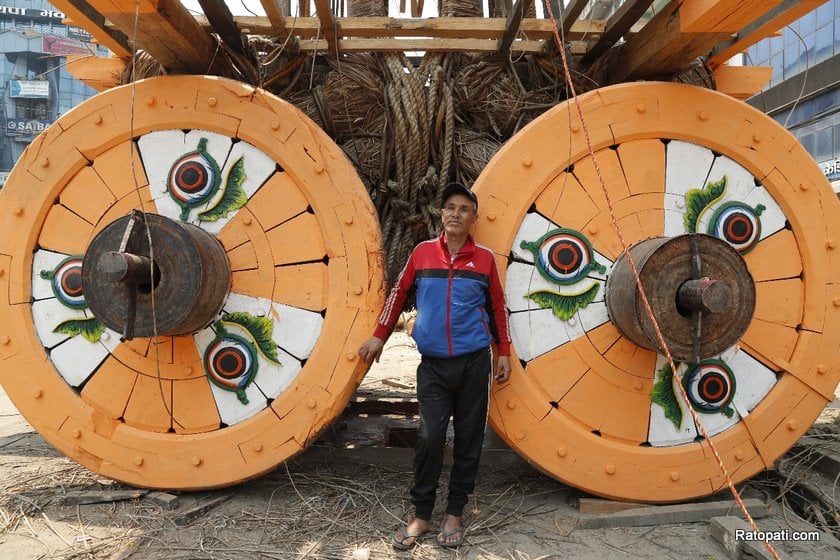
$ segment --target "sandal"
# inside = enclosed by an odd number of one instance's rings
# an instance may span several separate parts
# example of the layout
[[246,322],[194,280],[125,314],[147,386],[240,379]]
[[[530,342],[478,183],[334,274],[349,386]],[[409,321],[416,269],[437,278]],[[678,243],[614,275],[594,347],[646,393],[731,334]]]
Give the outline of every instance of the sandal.
[[[430,532],[430,529],[426,529],[418,532],[414,531],[409,531],[406,525],[403,525],[395,534],[392,541],[392,545],[395,549],[402,550],[408,550],[417,543],[420,538]],[[408,539],[414,539],[409,543],[404,543]]]
[[[437,544],[442,547],[447,548],[456,548],[460,546],[464,543],[464,527],[462,526],[447,531],[442,529],[441,530],[437,537]],[[448,538],[457,534],[461,534],[460,538],[454,541],[447,541]]]

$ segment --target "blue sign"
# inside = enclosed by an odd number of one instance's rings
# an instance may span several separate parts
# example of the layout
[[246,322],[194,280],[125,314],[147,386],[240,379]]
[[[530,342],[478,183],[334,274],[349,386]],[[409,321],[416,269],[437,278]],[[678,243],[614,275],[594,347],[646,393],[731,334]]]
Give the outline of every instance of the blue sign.
[[14,79],[10,81],[10,96],[13,98],[36,98],[47,99],[50,97],[49,93],[49,82],[45,80],[20,80]]
[[34,119],[18,118],[6,118],[6,135],[36,135],[42,132],[48,128],[52,121]]

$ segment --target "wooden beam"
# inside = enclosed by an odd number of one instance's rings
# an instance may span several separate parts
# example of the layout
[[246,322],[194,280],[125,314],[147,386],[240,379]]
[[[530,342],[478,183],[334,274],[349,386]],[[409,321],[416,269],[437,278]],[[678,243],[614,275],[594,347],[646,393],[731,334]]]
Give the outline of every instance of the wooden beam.
[[[90,0],[90,7],[111,22],[116,30],[124,34],[130,42],[134,41],[136,48],[144,50],[171,72],[192,74],[223,73],[224,68],[220,62],[222,57],[216,56],[216,43],[178,0]],[[135,11],[139,11],[139,17],[135,17]],[[134,36],[136,19],[136,37]]]
[[[671,2],[649,22],[617,49],[608,51],[603,65],[596,63],[592,67],[603,67],[603,74],[594,78],[604,85],[639,79],[648,79],[668,77],[688,67],[691,62],[700,56],[708,54],[715,45],[731,38],[731,32],[727,30],[720,30],[720,25],[712,21],[706,21],[711,31],[686,33],[682,22],[684,2]],[[772,7],[758,9],[752,0],[736,0],[732,2],[727,1],[731,8],[735,3],[740,11],[742,6],[753,10],[752,19],[756,19]],[[733,12],[727,12],[724,17],[733,18]]]
[[112,57],[108,58],[89,55],[66,55],[66,69],[72,76],[97,91],[103,91],[120,85],[120,78],[126,66],[125,59]]
[[105,17],[84,0],[55,0],[50,3],[70,18],[73,24],[84,29],[94,37],[101,44],[108,48],[117,56],[121,58],[131,58],[132,50],[125,32],[109,27]]
[[734,38],[718,45],[713,49],[707,63],[713,69],[724,64],[732,57],[745,51],[751,46],[775,33],[779,30],[825,3],[828,0],[784,0],[783,2],[738,32]]
[[285,1],[281,6],[280,0],[260,0],[267,17],[270,22],[273,29],[274,33],[279,39],[283,40],[290,34],[285,20],[286,16],[290,15]]
[[250,57],[244,50],[242,36],[233,19],[233,17],[227,5],[221,0],[198,0],[207,19],[211,25],[214,31],[228,48],[240,55]]
[[736,66],[722,65],[717,68],[713,74],[717,91],[727,94],[737,99],[743,100],[751,97],[762,90],[771,79],[773,71],[773,67],[757,66]]
[[727,31],[733,34],[783,1],[781,0],[684,0],[680,8],[681,30],[686,33],[697,33]]
[[619,8],[607,21],[605,31],[598,41],[589,49],[587,53],[580,62],[581,65],[587,65],[594,61],[616,43],[619,39],[627,34],[632,27],[647,10],[653,4],[654,0],[626,0]]
[[336,55],[338,51],[337,47],[336,32],[336,22],[331,9],[329,0],[314,0],[316,10],[316,14],[320,23],[320,27],[323,32],[327,42],[330,54]]
[[[468,18],[464,17],[411,19],[407,18],[373,17],[345,17],[335,19],[337,37],[359,38],[364,37],[422,37],[447,38],[501,39],[506,27],[506,21],[501,18]],[[523,18],[519,30],[530,39],[536,40],[553,38],[554,29],[550,21],[536,18]],[[237,27],[251,35],[273,35],[275,31],[267,18],[251,16],[234,16]],[[600,20],[582,20],[576,22],[566,37],[567,40],[578,40],[600,35],[605,30],[605,22]],[[303,39],[323,36],[321,24],[317,18],[296,18],[292,32]],[[196,20],[209,32],[213,29],[205,18],[197,15]]]
[[507,54],[513,41],[519,32],[519,28],[523,18],[525,3],[521,0],[516,0],[512,8],[508,13],[505,24],[505,29],[498,45],[497,52],[501,54]]
[[[590,0],[571,0],[571,2],[562,13],[562,29],[564,36],[567,35],[589,1]],[[569,39],[564,37],[567,41]]]
[[[417,51],[438,52],[457,51],[480,52],[496,52],[498,44],[498,40],[476,39],[451,39],[417,38],[400,39],[396,38],[354,38],[341,40],[341,52],[412,52]],[[543,41],[523,41],[514,41],[510,49],[512,53],[537,53],[542,52],[545,44]],[[324,53],[329,49],[326,39],[301,39],[300,44],[300,51],[310,53]]]

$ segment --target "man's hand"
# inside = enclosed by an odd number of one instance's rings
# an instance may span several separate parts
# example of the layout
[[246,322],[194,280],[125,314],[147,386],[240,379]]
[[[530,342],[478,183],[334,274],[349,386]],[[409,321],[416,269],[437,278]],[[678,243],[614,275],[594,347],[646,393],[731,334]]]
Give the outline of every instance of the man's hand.
[[506,382],[509,378],[511,371],[510,356],[499,356],[498,358],[495,375],[494,376],[495,380],[502,383]]
[[379,362],[382,351],[384,345],[384,341],[376,336],[372,336],[360,346],[359,354],[362,360],[369,362],[374,361]]

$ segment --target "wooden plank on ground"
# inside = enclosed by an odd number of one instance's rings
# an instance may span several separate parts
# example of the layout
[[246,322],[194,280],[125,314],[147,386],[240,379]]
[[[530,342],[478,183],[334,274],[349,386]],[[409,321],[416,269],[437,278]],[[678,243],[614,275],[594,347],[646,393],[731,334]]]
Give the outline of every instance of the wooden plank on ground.
[[[679,523],[687,523],[703,521],[716,517],[736,514],[740,514],[740,508],[734,500],[643,507],[612,513],[585,515],[581,515],[578,527],[591,529],[598,528],[644,526]],[[744,503],[753,518],[762,518],[768,514],[769,508],[760,499],[745,499]]]
[[178,526],[184,526],[208,512],[217,507],[232,497],[233,493],[226,493],[219,496],[201,502],[197,505],[182,512],[173,517],[173,522]]
[[738,536],[741,531],[752,532],[752,527],[743,519],[733,516],[713,517],[710,521],[710,533],[714,540],[721,544],[731,560],[739,560],[743,558],[765,559],[770,560],[772,557],[762,541],[746,540]]
[[607,514],[648,506],[644,504],[633,502],[620,502],[612,500],[593,498],[580,498],[579,503],[579,510],[581,514]]
[[61,499],[60,503],[65,506],[84,505],[114,502],[141,498],[149,492],[148,490],[97,490],[67,491]]

